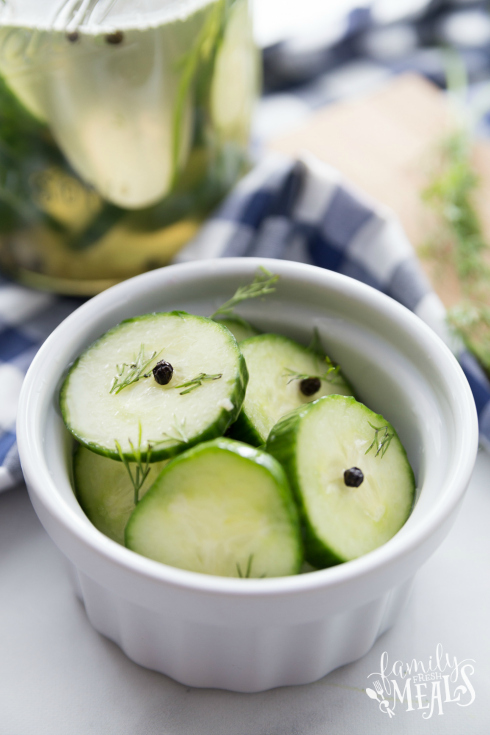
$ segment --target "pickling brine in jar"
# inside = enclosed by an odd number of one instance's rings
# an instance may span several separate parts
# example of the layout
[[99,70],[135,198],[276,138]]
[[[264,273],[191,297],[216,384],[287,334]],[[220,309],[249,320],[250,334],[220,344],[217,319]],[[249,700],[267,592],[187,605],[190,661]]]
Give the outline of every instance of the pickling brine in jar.
[[31,285],[74,294],[91,294],[132,275],[168,263],[182,245],[191,238],[204,218],[246,169],[250,121],[258,87],[258,60],[253,41],[248,0],[146,0],[4,0],[0,5],[0,269]]

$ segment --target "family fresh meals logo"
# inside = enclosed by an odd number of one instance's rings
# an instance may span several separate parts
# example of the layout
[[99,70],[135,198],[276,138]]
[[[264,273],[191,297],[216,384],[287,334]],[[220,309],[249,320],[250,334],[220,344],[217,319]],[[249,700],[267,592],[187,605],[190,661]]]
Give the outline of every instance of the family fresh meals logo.
[[365,689],[366,693],[372,700],[376,701],[381,712],[388,715],[390,719],[401,711],[421,711],[423,719],[430,719],[434,714],[443,715],[447,706],[455,704],[461,707],[467,707],[475,701],[475,692],[470,679],[474,672],[474,659],[459,660],[443,651],[442,645],[438,643],[434,656],[429,656],[427,663],[414,659],[407,664],[397,659],[392,665],[386,651],[381,655],[379,671],[373,672],[367,675],[371,685]]

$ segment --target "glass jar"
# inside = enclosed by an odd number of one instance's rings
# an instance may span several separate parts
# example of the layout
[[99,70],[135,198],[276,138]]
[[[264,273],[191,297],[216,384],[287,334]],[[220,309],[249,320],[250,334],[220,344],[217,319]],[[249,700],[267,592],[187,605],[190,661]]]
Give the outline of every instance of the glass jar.
[[258,88],[258,58],[253,42],[248,0],[48,0],[4,0],[0,10],[0,269],[29,285],[68,294],[90,295],[132,275],[166,264],[193,235],[203,220],[245,170],[251,115]]

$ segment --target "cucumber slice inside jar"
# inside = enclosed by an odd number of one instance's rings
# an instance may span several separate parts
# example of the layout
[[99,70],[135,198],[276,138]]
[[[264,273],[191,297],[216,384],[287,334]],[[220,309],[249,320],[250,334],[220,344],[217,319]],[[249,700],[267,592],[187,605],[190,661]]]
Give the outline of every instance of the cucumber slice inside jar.
[[[118,543],[124,545],[124,531],[129,518],[135,507],[134,488],[124,464],[99,455],[81,446],[75,452],[73,465],[74,469],[74,481],[77,498],[83,510],[91,522],[99,531]],[[141,499],[167,461],[163,461],[152,464],[145,482],[139,493]]]
[[334,394],[352,395],[352,389],[341,373],[320,355],[290,339],[276,334],[262,334],[240,342],[240,348],[245,359],[249,375],[249,382],[242,410],[238,419],[232,429],[233,436],[256,446],[264,444],[271,429],[282,416],[299,406],[315,400],[324,395]]
[[[235,339],[229,330],[210,319],[181,312],[171,312],[144,315],[123,322],[106,333],[83,353],[70,370],[61,390],[61,410],[66,425],[79,442],[96,452],[118,460],[122,455],[130,461],[139,456],[144,460],[158,461],[182,452],[190,446],[223,434],[240,410],[248,378],[246,366]],[[160,384],[154,376],[153,369],[160,362],[168,363],[162,368]]]
[[354,559],[379,547],[395,535],[407,520],[414,502],[415,486],[414,476],[405,451],[392,425],[383,418],[352,398],[332,394],[296,410],[284,418],[271,430],[266,449],[280,461],[285,469],[300,506],[305,526],[306,559],[314,566],[323,567]]
[[249,130],[249,123],[260,84],[260,68],[254,43],[252,23],[247,2],[239,0],[230,9],[228,22],[220,48],[217,55],[210,95],[210,108],[211,118],[218,133],[229,139],[244,143],[248,140]]
[[126,528],[126,546],[139,554],[174,567],[207,574],[231,577],[277,577],[299,573],[302,561],[302,545],[297,510],[283,469],[273,457],[244,444],[221,438],[192,448],[169,463],[133,512]]

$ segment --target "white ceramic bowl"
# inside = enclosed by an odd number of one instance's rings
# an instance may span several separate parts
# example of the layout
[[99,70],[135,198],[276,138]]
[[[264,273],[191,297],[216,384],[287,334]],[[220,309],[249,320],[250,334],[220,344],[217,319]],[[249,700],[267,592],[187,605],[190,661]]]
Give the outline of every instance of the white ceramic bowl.
[[[250,692],[314,681],[335,668],[361,657],[395,620],[407,596],[413,574],[443,540],[452,525],[471,474],[477,447],[477,419],[472,395],[460,367],[447,348],[421,320],[388,297],[352,279],[314,267],[290,262],[249,259],[222,259],[173,266],[139,276],[112,288],[83,305],[59,326],[39,351],[25,380],[19,407],[18,440],[24,474],[35,510],[50,536],[70,561],[76,590],[95,629],[119,644],[131,659],[188,685]],[[418,482],[417,504],[405,526],[385,545],[357,560],[318,572],[279,579],[232,579],[203,575],[165,566],[129,551],[99,533],[83,513],[71,489],[71,442],[58,411],[58,390],[68,365],[97,337],[124,318],[148,312],[181,309],[207,315],[232,294],[238,285],[251,281],[259,263],[281,275],[277,292],[266,300],[244,303],[241,312],[264,330],[277,330],[307,343],[316,325],[331,357],[340,363],[363,401],[393,422],[406,448]]]

